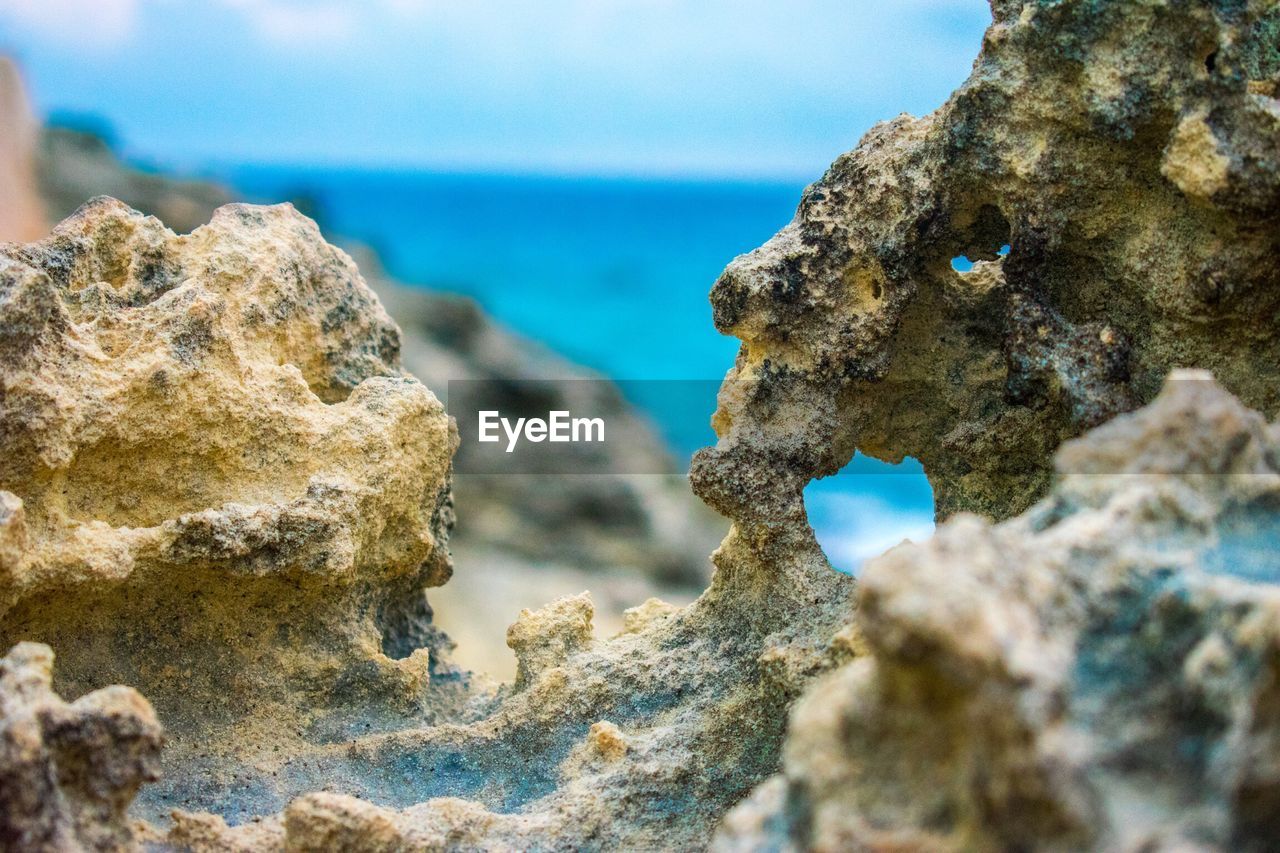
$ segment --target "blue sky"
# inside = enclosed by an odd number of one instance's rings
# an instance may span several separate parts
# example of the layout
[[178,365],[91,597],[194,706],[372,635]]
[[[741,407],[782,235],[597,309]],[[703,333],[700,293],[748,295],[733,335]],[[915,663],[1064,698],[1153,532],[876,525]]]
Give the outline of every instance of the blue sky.
[[203,168],[250,163],[424,168],[544,173],[812,178],[877,120],[935,109],[968,74],[990,11],[978,0],[425,0],[0,0],[0,49],[19,58],[39,110],[93,114],[109,121],[128,154],[169,167]]

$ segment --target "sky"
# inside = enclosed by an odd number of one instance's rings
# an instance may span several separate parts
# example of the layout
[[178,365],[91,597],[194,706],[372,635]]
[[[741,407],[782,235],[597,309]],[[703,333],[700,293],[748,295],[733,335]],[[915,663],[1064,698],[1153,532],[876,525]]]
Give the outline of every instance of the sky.
[[197,169],[253,163],[598,175],[812,178],[875,123],[905,111],[920,115],[935,109],[968,74],[991,14],[981,0],[347,0],[0,0],[0,50],[19,59],[39,112],[99,117],[109,123],[126,155],[166,168]]

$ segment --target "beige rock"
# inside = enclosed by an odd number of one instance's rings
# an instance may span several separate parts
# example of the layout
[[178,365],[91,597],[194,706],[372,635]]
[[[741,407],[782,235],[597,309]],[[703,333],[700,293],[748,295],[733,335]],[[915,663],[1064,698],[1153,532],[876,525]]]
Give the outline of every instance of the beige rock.
[[1161,167],[1162,173],[1188,195],[1208,199],[1228,185],[1230,161],[1223,153],[1204,115],[1191,115],[1182,120],[1172,136]]
[[639,633],[648,625],[656,620],[670,616],[677,611],[678,607],[657,598],[648,598],[641,604],[624,611],[624,618],[623,633]]
[[[628,439],[609,443],[603,458],[579,445],[565,445],[553,471],[580,470],[654,471],[567,478],[560,475],[454,476],[452,490],[466,520],[450,540],[470,565],[485,565],[484,574],[466,576],[433,594],[441,628],[458,641],[457,664],[507,681],[515,675],[515,661],[504,642],[504,629],[522,608],[533,608],[589,585],[594,595],[597,625],[610,633],[622,622],[622,610],[651,595],[688,604],[705,588],[710,576],[709,553],[723,537],[723,522],[692,494],[685,474],[686,462],[673,459],[648,422],[604,379],[499,325],[471,299],[394,281],[367,247],[347,245],[367,282],[401,330],[401,364],[445,402],[450,380],[573,379],[553,387],[553,408],[593,411]],[[229,190],[214,183],[136,169],[120,159],[109,140],[88,130],[51,126],[40,132],[38,180],[48,210],[58,219],[69,216],[90,197],[107,194],[159,219],[183,234],[209,222],[215,209],[234,200]],[[316,205],[304,196],[295,202],[312,216]],[[0,193],[0,206],[16,203]]]
[[284,815],[285,847],[287,851],[359,851],[365,853],[393,853],[412,849],[398,830],[392,818],[386,811],[354,798],[334,794],[314,793],[300,798],[291,803]]
[[1280,563],[1274,547],[1280,532],[1280,433],[1202,374],[1175,374],[1151,406],[1116,419],[1065,446],[1057,456],[1058,478],[1051,495],[1023,515],[998,525],[964,513],[941,526],[932,541],[896,548],[868,566],[862,579],[858,623],[871,652],[811,686],[792,713],[783,772],[735,810],[725,822],[717,847],[726,850],[1002,849],[1091,850],[1269,849],[1280,830]]
[[[710,504],[736,520],[798,518],[802,488],[813,478],[837,472],[858,450],[890,462],[913,456],[925,464],[942,518],[966,509],[999,518],[1022,511],[1046,493],[1053,450],[1063,441],[1153,398],[1170,369],[1209,368],[1225,387],[1268,415],[1280,411],[1280,340],[1273,320],[1280,305],[1275,217],[1280,209],[1280,109],[1252,83],[1277,79],[1275,4],[1023,2],[992,0],[993,19],[971,77],[933,115],[882,122],[805,191],[794,220],[767,244],[731,263],[711,294],[716,326],[743,341],[715,418],[720,441],[694,464],[695,487]],[[975,263],[966,273],[952,267],[962,255]]]
[[[595,597],[597,625],[609,633],[622,624],[622,610],[652,595],[688,604],[705,588],[710,576],[709,553],[723,536],[723,522],[691,494],[683,460],[673,459],[649,423],[604,379],[501,326],[471,299],[394,281],[368,247],[347,244],[364,278],[401,330],[401,364],[445,402],[450,380],[574,379],[554,387],[556,408],[588,410],[603,416],[628,439],[609,443],[604,458],[571,444],[553,470],[630,470],[655,472],[567,478],[558,474],[493,477],[453,477],[454,500],[468,520],[451,538],[471,565],[485,564],[484,576],[467,576],[433,594],[442,628],[458,641],[456,663],[500,679],[514,678],[515,662],[504,642],[504,629],[519,611],[590,586]],[[142,212],[152,214],[178,233],[189,233],[209,221],[217,208],[234,200],[230,190],[215,183],[137,168],[120,159],[107,133],[52,125],[39,130],[29,120],[30,135],[16,134],[39,154],[20,166],[24,193],[38,183],[45,207],[56,220],[69,216],[91,197],[107,194]],[[0,180],[0,217],[26,203]],[[293,200],[307,215],[316,216],[317,204],[305,195]],[[28,232],[8,239],[34,239],[48,231],[42,220]],[[20,87],[13,86],[14,100],[26,102]]]
[[715,556],[721,572],[702,598],[684,610],[649,602],[625,634],[594,640],[592,601],[582,594],[521,615],[507,634],[518,661],[518,680],[494,696],[448,664],[448,640],[433,629],[422,589],[447,579],[448,471],[455,435],[436,398],[397,369],[396,331],[343,254],[325,245],[312,224],[289,209],[231,206],[185,237],[116,203],[100,199],[63,224],[45,242],[3,249],[2,422],[0,549],[4,599],[0,638],[36,638],[59,649],[65,685],[79,689],[106,678],[145,688],[170,733],[162,780],[144,791],[135,809],[149,838],[200,850],[301,849],[332,845],[526,849],[553,837],[572,847],[704,844],[724,810],[774,769],[786,708],[808,677],[845,659],[836,635],[848,612],[851,584],[808,555],[818,574],[771,589],[751,543],[734,533]]
[[[233,208],[187,239],[93,208],[108,229],[41,249],[13,248],[0,276],[12,331],[0,340],[6,428],[1,545],[13,603],[0,628],[54,634],[74,678],[120,671],[148,689],[178,742],[167,760],[177,781],[142,794],[143,817],[179,803],[168,840],[206,848],[701,849],[713,839],[732,849],[1161,849],[1197,844],[1264,849],[1280,812],[1275,559],[1277,429],[1245,406],[1276,411],[1276,314],[1277,113],[1250,82],[1276,76],[1274,4],[998,2],[974,75],[937,114],[880,125],[805,194],[794,224],[728,269],[712,296],[718,326],[744,342],[715,416],[719,442],[695,462],[697,491],[732,520],[709,589],[692,604],[609,639],[593,639],[591,602],[574,596],[521,616],[508,634],[520,664],[518,683],[488,695],[442,664],[447,643],[426,628],[421,586],[442,580],[449,429],[429,394],[397,371],[384,316],[342,258],[288,212]],[[860,586],[830,571],[805,517],[801,491],[813,477],[835,471],[858,449],[885,458],[921,457],[949,522],[930,543],[896,548],[868,568]],[[1228,166],[1210,197],[1190,196],[1160,171],[1180,122],[1201,114]],[[137,386],[156,362],[183,371],[199,358],[178,392]],[[1242,403],[1204,380],[1181,375],[1148,410],[1169,369],[1207,367]],[[297,504],[279,494],[320,471],[333,474]],[[220,439],[208,467],[187,422]],[[1058,486],[1044,501],[1058,444],[1106,423],[1058,455]],[[167,272],[196,243],[203,266]],[[193,545],[175,550],[166,537],[193,526]],[[296,450],[335,431],[360,438]],[[210,334],[177,334],[190,312]],[[966,274],[948,263],[961,252],[978,263]],[[149,442],[122,464],[133,433]],[[181,419],[153,398],[173,394]]]
[[68,704],[52,690],[54,654],[47,646],[26,642],[14,646],[0,661],[0,847],[16,851],[116,851],[136,847],[126,811],[141,785],[157,779],[163,734],[149,702],[130,687],[110,686],[85,695]]
[[609,721],[599,721],[591,726],[588,735],[588,742],[597,753],[606,760],[612,761],[622,757],[626,753],[627,745],[624,737],[618,727]]
[[[314,225],[289,208],[223,207],[209,225],[183,237],[111,200],[98,200],[58,227],[45,242],[0,248],[0,609],[0,642],[44,641],[59,653],[59,689],[77,694],[114,682],[128,682],[148,694],[170,733],[164,783],[148,792],[148,814],[233,782],[244,763],[264,774],[346,726],[367,727],[452,702],[430,687],[432,672],[452,672],[442,656],[448,644],[431,629],[424,588],[447,580],[448,472],[456,433],[432,392],[398,370],[396,330],[345,255],[323,243]],[[265,789],[266,813],[284,805]]]
[[517,657],[516,688],[525,685],[535,676],[562,663],[572,654],[587,648],[593,638],[592,618],[593,608],[589,594],[585,593],[561,599],[536,612],[525,609],[508,629],[506,641]]

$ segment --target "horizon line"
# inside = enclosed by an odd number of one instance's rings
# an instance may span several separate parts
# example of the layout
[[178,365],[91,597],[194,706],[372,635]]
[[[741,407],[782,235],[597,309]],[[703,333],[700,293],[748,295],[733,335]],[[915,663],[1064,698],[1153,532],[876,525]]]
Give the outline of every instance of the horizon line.
[[[99,140],[121,161],[141,171],[172,176],[226,182],[234,173],[258,169],[316,173],[329,172],[434,176],[483,177],[540,180],[592,180],[616,182],[805,186],[819,179],[826,170],[826,164],[820,170],[748,169],[711,170],[695,168],[665,168],[623,167],[602,165],[562,166],[532,163],[527,164],[468,162],[453,160],[407,159],[391,158],[383,160],[322,158],[210,158],[169,156],[150,151],[119,135],[111,121],[101,116],[70,111],[51,110],[43,116],[42,126],[90,135]],[[835,152],[833,161],[843,152]]]

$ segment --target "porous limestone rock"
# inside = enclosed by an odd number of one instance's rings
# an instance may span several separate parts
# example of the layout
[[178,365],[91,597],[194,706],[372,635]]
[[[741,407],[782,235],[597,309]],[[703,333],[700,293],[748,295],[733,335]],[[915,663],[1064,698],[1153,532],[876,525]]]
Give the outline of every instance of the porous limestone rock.
[[585,592],[579,595],[560,599],[536,613],[525,608],[507,631],[507,644],[515,653],[517,660],[516,687],[525,685],[540,672],[561,662],[571,653],[590,646],[593,634],[593,608],[589,594]]
[[0,558],[0,641],[45,641],[60,654],[59,686],[70,693],[123,681],[143,690],[170,732],[161,781],[143,791],[133,814],[150,822],[150,842],[206,849],[308,848],[318,839],[403,837],[410,846],[443,838],[459,845],[523,850],[549,839],[571,847],[705,844],[724,811],[775,769],[787,706],[809,676],[846,659],[837,635],[848,614],[851,581],[822,568],[818,551],[803,555],[821,571],[786,583],[733,534],[714,557],[722,569],[703,599],[682,610],[651,601],[610,641],[595,638],[592,601],[580,595],[522,615],[508,633],[520,677],[492,696],[443,659],[448,642],[432,629],[423,589],[447,579],[448,473],[456,435],[437,399],[398,369],[396,331],[345,255],[324,244],[313,224],[289,208],[225,207],[207,225],[184,237],[112,200],[98,200],[58,227],[45,242],[0,247]]
[[1063,447],[1056,457],[1056,482],[1051,495],[1022,515],[998,525],[971,514],[958,514],[927,543],[902,545],[869,564],[860,580],[858,624],[871,653],[824,677],[803,696],[792,715],[782,772],[731,813],[717,841],[719,850],[1272,850],[1280,832],[1280,431],[1201,373],[1175,374],[1151,406],[1118,418]]
[[[325,561],[271,599],[299,619],[266,632],[233,590],[269,582],[288,555],[336,553],[289,529],[211,566],[212,544],[177,552],[164,573],[150,559],[183,515],[147,527],[145,513],[221,482],[176,454],[171,478],[140,463],[130,500],[31,476],[4,503],[0,555],[97,555],[106,541],[122,555],[77,572],[57,563],[20,571],[16,608],[55,578],[89,577],[106,590],[154,575],[186,594],[232,572],[237,585],[201,600],[219,619],[164,651],[206,656],[256,649],[218,675],[281,673],[280,683],[262,685],[266,705],[301,671],[318,712],[293,717],[249,708],[212,743],[216,752],[282,740],[277,761],[181,753],[182,810],[153,837],[199,849],[700,849],[733,805],[719,843],[755,848],[1038,848],[1249,843],[1276,836],[1275,599],[1276,429],[1200,380],[1060,453],[1061,485],[1049,501],[1003,526],[963,515],[930,544],[894,551],[869,569],[858,600],[851,580],[831,572],[806,522],[800,490],[861,450],[885,458],[920,456],[936,487],[943,516],[968,507],[1005,519],[1045,493],[1053,447],[1152,398],[1170,366],[1204,365],[1251,407],[1275,412],[1276,186],[1275,3],[1087,0],[999,1],[972,79],[936,115],[882,124],[805,194],[796,222],[764,248],[734,263],[713,293],[717,325],[745,342],[720,398],[717,447],[698,456],[693,474],[699,494],[733,521],[707,592],[682,610],[645,606],[618,637],[596,639],[587,599],[561,601],[523,618],[509,635],[525,666],[518,682],[445,709],[429,700],[391,721],[384,696],[417,695],[423,661],[378,658],[379,619],[348,621],[353,601]],[[381,595],[414,526],[382,490],[445,469],[433,456],[386,469],[357,496],[309,489],[304,511],[377,525],[345,576],[368,577],[367,596]],[[65,345],[75,354],[90,340],[125,374],[155,351],[144,326],[113,338],[111,322],[70,323],[114,288],[85,286],[0,304],[33,320],[0,341],[0,359],[30,348],[24,327],[80,330]],[[72,660],[141,660],[149,633],[181,631],[190,603],[136,613],[107,645],[70,643]],[[411,384],[382,356],[351,372],[351,396],[310,383],[337,419]],[[369,447],[290,457],[291,440],[269,445],[287,462],[258,481],[235,467],[233,480],[267,492]],[[8,437],[26,461],[87,425],[53,406]],[[182,290],[165,268],[136,253],[137,313]],[[102,511],[93,536],[47,550],[48,536],[71,536],[49,507]],[[96,607],[57,608],[74,585],[62,582],[34,611],[55,627]],[[226,285],[251,289],[281,266],[250,253]],[[31,249],[10,250],[30,272],[4,273],[14,294],[43,293]],[[248,415],[212,396],[193,415],[214,428]],[[281,343],[315,340],[307,312],[280,319]],[[199,732],[209,711],[173,699],[174,729]],[[234,208],[190,240],[210,239],[231,221],[284,215]],[[154,685],[160,716],[174,691],[146,665],[127,681]],[[338,699],[380,697],[335,724],[328,712]],[[352,637],[363,638],[371,667],[346,675]],[[320,276],[315,299],[349,291],[350,278]],[[263,340],[249,323],[224,343],[230,351]],[[210,348],[174,333],[171,360]],[[313,668],[315,646],[334,640],[333,668]],[[143,795],[146,818],[178,799]],[[379,325],[377,304],[360,301],[361,322]],[[786,714],[800,695],[782,766]],[[949,266],[963,252],[978,261],[970,273]],[[39,463],[75,471],[78,454]],[[369,689],[394,673],[403,692]],[[289,356],[259,366],[288,375]],[[114,398],[93,411],[130,412]],[[287,267],[311,281],[312,263]],[[444,675],[431,668],[429,698]]]
[[[889,461],[918,457],[931,480],[940,517],[965,509],[1003,518],[1023,510],[1045,492],[1052,451],[1064,440],[1152,398],[1170,368],[1203,367],[1250,405],[1273,414],[1280,404],[1279,266],[1280,208],[1280,7],[1270,0],[1149,0],[992,0],[993,18],[971,76],[937,112],[919,119],[904,115],[878,126],[805,192],[794,220],[764,246],[732,262],[712,292],[716,326],[743,341],[716,415],[720,442],[694,468],[734,472],[703,477],[696,488],[712,505],[734,518],[787,515],[809,479],[838,471],[858,450]],[[974,263],[968,272],[952,267],[961,255]]]
[[133,848],[134,838],[126,812],[140,786],[157,778],[163,735],[153,709],[139,693],[129,687],[111,686],[90,693],[69,704],[52,690],[53,652],[45,645],[23,642],[13,647],[0,661],[0,848],[9,851],[115,851]]
[[[803,589],[806,598],[756,598],[752,589],[713,588],[689,607],[649,620],[636,631],[604,640],[592,638],[589,600],[578,595],[522,617],[512,631],[513,644],[522,656],[522,679],[507,688],[480,719],[358,737],[341,748],[310,755],[281,769],[281,777],[322,781],[328,792],[295,799],[281,815],[229,826],[220,814],[179,812],[167,840],[205,850],[306,850],[318,838],[380,839],[352,850],[481,849],[695,849],[705,846],[723,814],[775,769],[788,705],[812,677],[850,659],[839,631],[851,608],[849,579],[825,570]],[[716,555],[723,578],[732,553],[746,551],[732,536]],[[541,643],[534,632],[541,625],[551,639]]]
[[251,814],[270,788],[246,794],[235,769],[245,763],[267,779],[282,759],[352,728],[363,732],[411,714],[418,720],[449,703],[461,677],[441,658],[447,644],[432,628],[424,590],[448,579],[449,469],[457,434],[433,393],[398,369],[398,332],[345,255],[324,243],[315,225],[288,207],[224,206],[208,225],[182,237],[113,200],[95,200],[37,244],[0,246],[0,644],[32,639],[50,645],[59,656],[59,691],[74,695],[112,683],[128,683],[148,696],[170,732],[163,783],[144,794],[148,808],[162,811],[164,803],[212,805],[229,789]]

